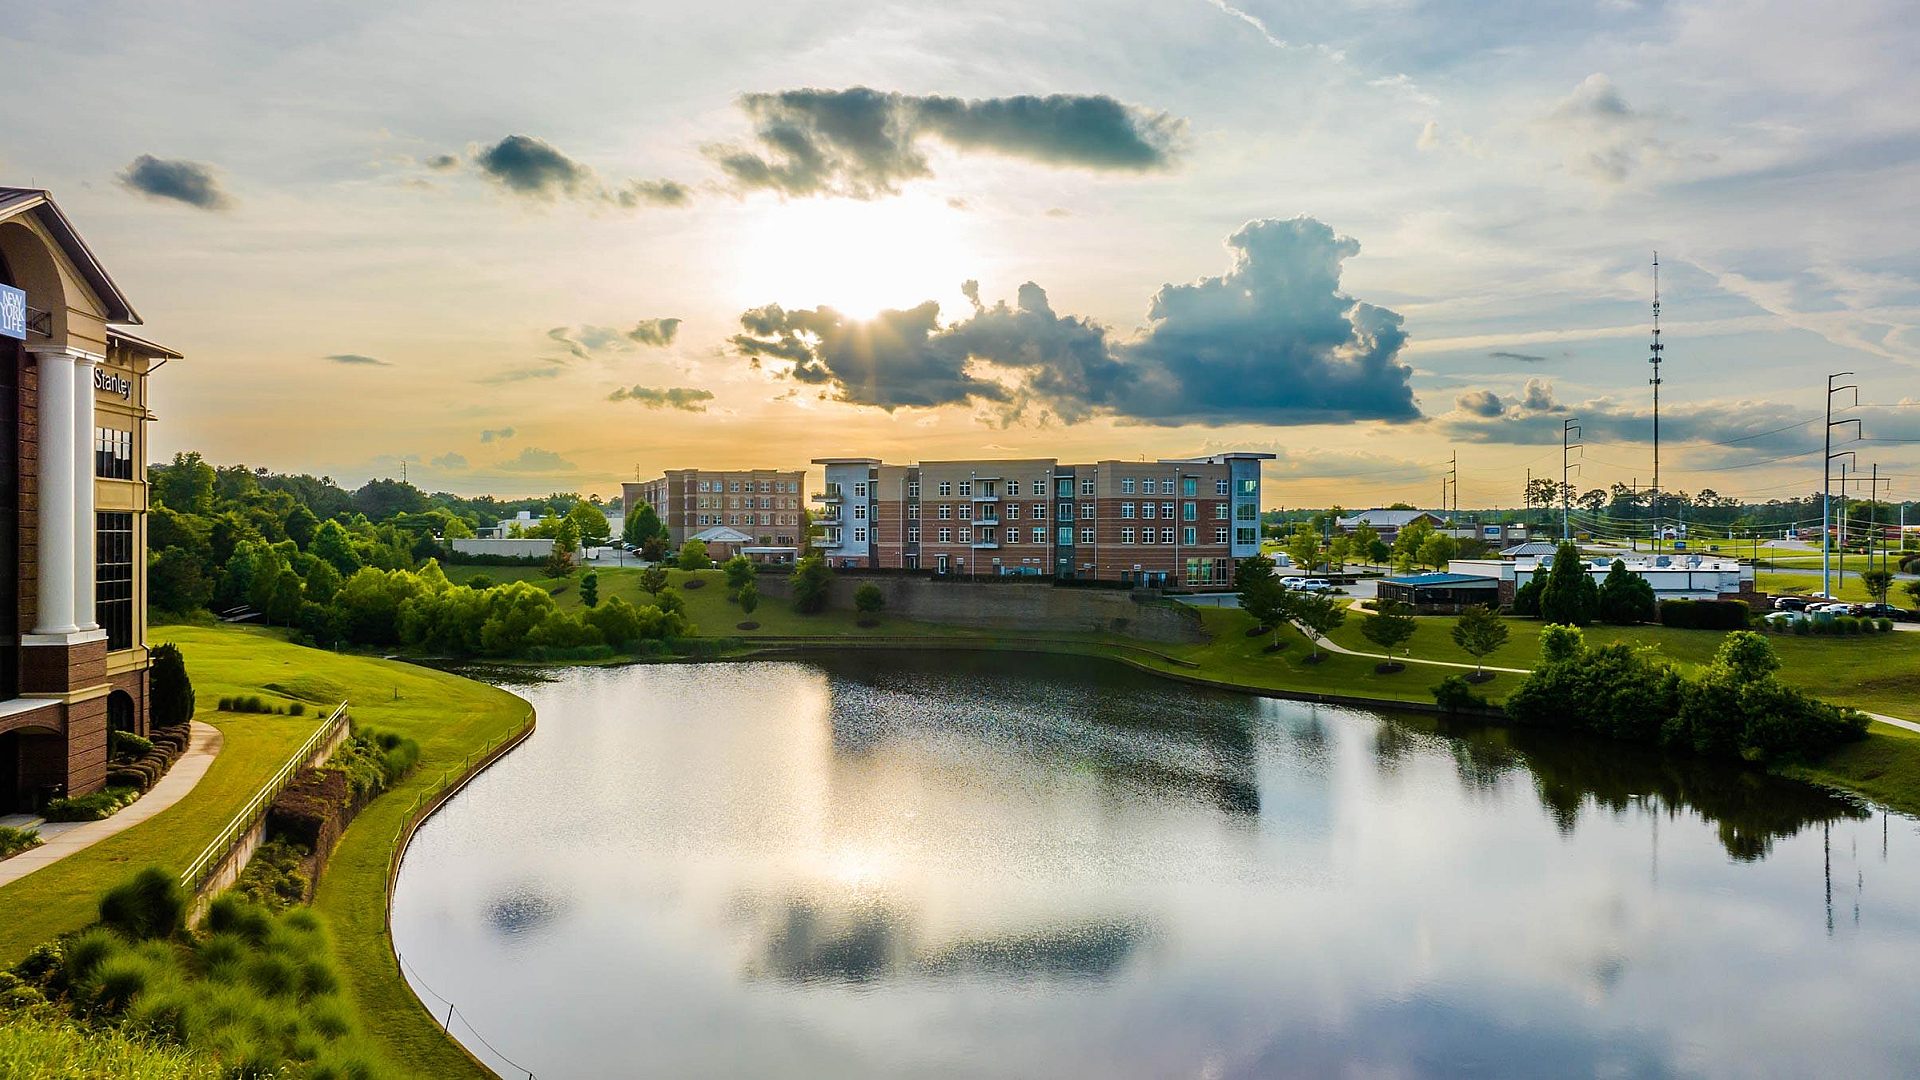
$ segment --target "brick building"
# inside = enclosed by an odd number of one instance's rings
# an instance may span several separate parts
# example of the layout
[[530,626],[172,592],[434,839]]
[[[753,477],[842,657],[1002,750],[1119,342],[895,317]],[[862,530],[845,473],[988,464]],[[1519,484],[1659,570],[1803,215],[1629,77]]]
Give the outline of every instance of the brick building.
[[144,733],[148,729],[146,619],[147,375],[178,355],[117,328],[141,321],[50,196],[43,190],[0,187],[0,400],[0,568],[0,680],[0,813],[34,808],[55,794],[86,794],[105,785],[108,728]]
[[915,569],[953,576],[1020,575],[1108,580],[1132,584],[1223,589],[1231,583],[1233,563],[1259,550],[1260,462],[1271,454],[1230,453],[1200,458],[1072,464],[1049,458],[935,461],[893,466],[874,458],[842,457],[814,459],[826,472],[815,523],[823,531],[813,544],[834,566]]
[[652,506],[669,532],[669,546],[676,547],[716,527],[726,527],[749,536],[752,542],[738,547],[756,558],[791,557],[801,546],[805,528],[802,515],[805,497],[804,470],[714,470],[697,468],[668,470],[660,478],[622,484],[623,508],[635,508],[644,503]]

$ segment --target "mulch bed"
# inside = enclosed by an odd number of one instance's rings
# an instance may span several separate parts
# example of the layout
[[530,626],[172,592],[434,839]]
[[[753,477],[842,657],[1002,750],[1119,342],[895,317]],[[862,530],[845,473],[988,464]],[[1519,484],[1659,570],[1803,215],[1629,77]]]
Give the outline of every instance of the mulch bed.
[[857,620],[856,625],[861,628],[874,628],[880,626],[880,620],[875,618],[862,618]]
[[1405,663],[1395,662],[1385,662],[1376,664],[1374,670],[1376,674],[1396,674],[1404,671],[1406,667]]
[[1269,654],[1281,651],[1289,647],[1290,643],[1284,640],[1268,644],[1261,649],[1263,653]]
[[1489,671],[1478,671],[1466,675],[1465,679],[1468,683],[1477,685],[1486,683],[1492,681],[1496,678],[1496,673]]
[[744,621],[736,624],[736,629],[746,631],[757,630],[760,625],[755,621]]
[[1258,625],[1251,628],[1246,631],[1246,636],[1250,638],[1258,637],[1272,632],[1273,628],[1269,626],[1262,625]]
[[1324,662],[1333,654],[1325,653],[1311,653],[1302,659],[1303,663],[1309,665],[1316,665]]
[[688,590],[698,589],[704,587],[707,583],[705,579],[694,578],[684,582],[682,588]]

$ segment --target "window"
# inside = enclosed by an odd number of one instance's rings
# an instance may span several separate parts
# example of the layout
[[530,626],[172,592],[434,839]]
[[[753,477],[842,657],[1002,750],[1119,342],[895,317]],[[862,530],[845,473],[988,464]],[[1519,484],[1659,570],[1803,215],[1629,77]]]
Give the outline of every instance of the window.
[[1058,478],[1056,485],[1056,493],[1059,498],[1070,498],[1073,494],[1073,480],[1071,476]]
[[1215,480],[1215,494],[1221,496],[1225,496],[1229,494],[1230,488],[1230,484],[1228,480],[1223,478]]
[[920,484],[918,480],[913,480],[908,483],[908,494],[909,498],[917,499],[920,495]]
[[1161,529],[1161,543],[1166,544],[1170,544],[1174,543],[1174,529],[1170,527]]
[[95,428],[95,475],[102,478],[117,479],[133,479],[133,432],[109,428]]
[[1245,521],[1252,521],[1258,516],[1255,505],[1251,503],[1240,503],[1235,506],[1234,516],[1236,520]]
[[852,515],[855,520],[866,520],[867,507],[865,503],[857,503],[852,507],[853,513]]
[[1095,479],[1092,477],[1082,478],[1080,485],[1080,492],[1082,495],[1091,496],[1095,494]]
[[1045,544],[1047,541],[1047,531],[1045,527],[1034,527],[1031,531],[1032,542],[1036,544]]
[[972,530],[969,528],[962,528],[958,530],[958,542],[962,544],[968,544],[972,542]]
[[918,544],[921,540],[921,535],[920,530],[917,526],[909,529],[907,539],[909,543]]
[[1227,544],[1229,541],[1229,529],[1225,527],[1219,527],[1214,530],[1214,537],[1213,542],[1216,544]]
[[1135,543],[1135,530],[1130,527],[1121,529],[1121,543],[1124,545],[1130,545]]
[[763,480],[758,483],[758,490],[764,493],[772,491],[773,484],[769,481]]
[[920,505],[917,503],[910,503],[907,507],[907,517],[911,520],[918,520],[920,516]]
[[1181,484],[1181,491],[1183,495],[1190,496],[1197,495],[1197,486],[1198,480],[1194,477],[1187,477],[1182,479]]
[[1123,494],[1133,494],[1135,491],[1136,480],[1131,477],[1121,479],[1121,489]]
[[731,492],[738,493],[741,489],[741,484],[739,480],[735,480],[730,482],[728,489]]
[[940,528],[938,531],[938,541],[942,544],[947,544],[952,542],[952,529],[948,528]]
[[854,533],[853,538],[855,543],[862,544],[866,543],[867,535],[867,530],[863,527],[858,527],[853,530]]
[[958,494],[962,497],[970,497],[972,493],[972,482],[968,480],[959,481],[958,488]]
[[1040,479],[1036,479],[1030,482],[1030,495],[1045,497],[1046,489],[1045,481]]
[[1006,515],[1009,520],[1016,520],[1020,518],[1021,514],[1021,508],[1019,503],[1009,503],[1006,508]]
[[972,504],[959,504],[958,511],[958,516],[960,520],[967,521],[972,519]]
[[1122,502],[1120,515],[1122,519],[1133,519],[1135,516],[1135,504],[1131,502]]
[[1238,491],[1241,496],[1254,497],[1258,495],[1258,478],[1246,478],[1238,481]]
[[1157,504],[1149,502],[1140,504],[1141,517],[1150,520],[1156,517]]
[[1140,543],[1149,545],[1155,543],[1155,530],[1151,528],[1145,528],[1141,530]]
[[130,648],[133,644],[134,538],[133,527],[134,515],[126,512],[109,512],[96,514],[96,620],[107,633],[109,652]]
[[942,520],[949,520],[952,516],[952,504],[941,503],[937,507],[937,517]]
[[1056,540],[1061,545],[1071,545],[1073,542],[1073,529],[1070,527],[1060,527],[1056,529]]
[[1253,528],[1236,528],[1236,542],[1242,544],[1254,544],[1257,540],[1257,530]]
[[1213,518],[1216,520],[1227,520],[1229,511],[1227,503],[1217,503],[1213,505]]
[[1190,546],[1197,543],[1197,531],[1196,527],[1190,526],[1182,527],[1182,543]]
[[1031,517],[1035,520],[1044,520],[1047,515],[1047,506],[1043,503],[1034,503],[1031,508]]
[[1074,517],[1073,504],[1069,502],[1062,502],[1058,507],[1056,516],[1062,520],[1070,520]]
[[1182,516],[1182,520],[1189,521],[1194,521],[1198,519],[1197,508],[1197,504],[1193,502],[1185,502],[1181,504]]
[[[1174,506],[1172,502],[1160,503],[1160,516],[1168,520],[1173,520],[1175,515]],[[1172,481],[1166,482],[1170,486]]]
[[1080,507],[1081,512],[1080,517],[1086,520],[1092,520],[1096,518],[1097,514],[1097,504],[1093,503],[1083,503]]
[[1082,543],[1091,544],[1095,542],[1095,530],[1091,527],[1083,527],[1080,531],[1080,539]]
[[854,484],[854,498],[865,499],[868,493],[868,485],[864,482],[858,482]]

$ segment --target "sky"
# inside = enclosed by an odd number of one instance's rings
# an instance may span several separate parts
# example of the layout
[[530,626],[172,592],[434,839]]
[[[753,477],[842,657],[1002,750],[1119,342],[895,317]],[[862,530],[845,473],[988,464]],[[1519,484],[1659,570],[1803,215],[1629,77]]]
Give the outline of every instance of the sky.
[[1662,486],[1768,500],[1818,488],[1823,391],[1829,372],[1856,372],[1859,471],[1877,463],[1893,497],[1920,497],[1920,252],[1920,23],[1895,2],[1453,3],[1406,0],[712,4],[335,2],[288,8],[214,0],[183,6],[80,2],[12,11],[0,69],[42,73],[12,87],[0,183],[48,187],[147,321],[141,333],[187,354],[154,377],[154,449],[357,482],[385,475],[456,493],[600,492],[675,467],[795,467],[819,456],[1148,458],[1266,450],[1269,506],[1436,504],[1453,460],[1460,506],[1514,506],[1528,474],[1559,476],[1563,422],[1580,424],[1577,488],[1652,481],[1649,327],[1656,250],[1663,307]]

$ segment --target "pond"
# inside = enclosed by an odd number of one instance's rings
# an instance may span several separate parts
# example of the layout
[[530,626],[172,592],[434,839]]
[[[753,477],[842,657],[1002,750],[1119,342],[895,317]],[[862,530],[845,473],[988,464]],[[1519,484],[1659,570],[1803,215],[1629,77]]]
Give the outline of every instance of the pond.
[[563,670],[516,690],[538,706],[537,734],[473,782],[420,830],[398,875],[392,930],[410,982],[464,1044],[507,1076],[626,1077],[1890,1076],[1913,1075],[1920,1049],[1920,827],[1809,787],[1597,742],[1197,690],[1098,661],[1024,654],[903,652],[788,661]]

